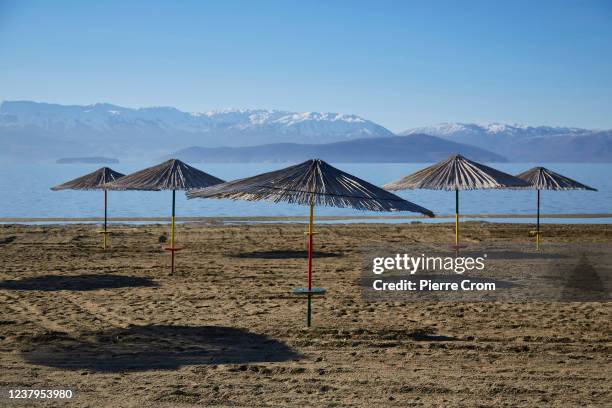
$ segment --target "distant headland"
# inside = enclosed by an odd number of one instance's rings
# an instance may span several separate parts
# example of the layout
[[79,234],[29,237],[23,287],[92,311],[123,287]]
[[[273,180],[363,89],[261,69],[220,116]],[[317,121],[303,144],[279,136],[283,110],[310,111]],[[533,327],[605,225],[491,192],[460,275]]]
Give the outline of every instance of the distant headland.
[[56,160],[56,163],[61,164],[73,164],[78,163],[93,164],[91,163],[100,164],[106,164],[119,163],[118,159],[99,156],[93,156],[91,157],[77,157],[61,158]]

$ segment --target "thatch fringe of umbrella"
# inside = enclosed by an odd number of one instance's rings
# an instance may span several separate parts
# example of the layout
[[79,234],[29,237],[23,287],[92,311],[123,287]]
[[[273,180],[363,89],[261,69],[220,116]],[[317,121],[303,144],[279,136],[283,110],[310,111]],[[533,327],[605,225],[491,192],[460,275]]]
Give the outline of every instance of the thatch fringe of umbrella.
[[115,181],[124,176],[124,174],[118,172],[108,167],[103,167],[92,172],[59,185],[52,187],[51,190],[56,191],[69,189],[76,190],[95,190],[106,189],[104,185]]
[[140,190],[149,191],[172,190],[171,240],[170,245],[163,248],[171,253],[171,273],[174,274],[175,264],[175,252],[183,249],[175,245],[175,199],[177,190],[182,190],[187,191],[193,189],[206,187],[225,182],[221,179],[193,167],[177,159],[170,159],[158,165],[135,172],[107,185],[108,189],[119,190]]
[[537,190],[537,214],[536,229],[530,232],[536,237],[536,250],[540,249],[541,232],[540,227],[540,190],[580,190],[597,191],[597,189],[586,185],[548,169],[540,166],[528,170],[515,176],[525,181],[529,184],[529,188]]
[[293,293],[307,295],[307,327],[311,326],[312,307],[311,303],[312,295],[323,294],[326,290],[312,287],[312,271],[314,207],[318,205],[338,207],[348,207],[360,210],[381,211],[406,211],[419,212],[428,216],[434,216],[433,212],[403,199],[374,185],[338,169],[319,159],[313,159],[283,169],[225,183],[199,190],[194,190],[187,193],[187,198],[211,198],[255,201],[264,200],[275,203],[284,202],[309,206],[308,247],[308,288],[296,288]]
[[130,174],[124,177],[120,181],[110,184],[108,189],[119,190],[138,190],[149,191],[172,190],[184,190],[182,191],[210,186],[224,182],[223,180],[204,172],[177,159],[171,159],[162,163]]
[[361,179],[340,170],[319,159],[313,159],[283,169],[265,173],[255,176],[232,181],[201,190],[192,191],[187,194],[188,198],[226,198],[236,200],[283,202],[294,204],[313,206],[327,206],[372,211],[406,211],[419,212],[428,216],[433,216],[433,212],[425,208],[412,203]]
[[540,190],[580,190],[599,191],[594,188],[562,175],[546,168],[541,166],[539,167],[534,167],[515,176],[529,183],[530,188]]
[[485,165],[472,161],[460,155],[452,155],[447,159],[390,183],[383,185],[384,188],[394,191],[409,189],[426,189],[455,191],[455,202],[456,206],[455,219],[455,243],[454,248],[458,250],[463,245],[459,245],[459,190],[492,189],[519,188],[529,186],[526,182],[511,175]]
[[458,154],[451,156],[445,160],[411,174],[393,182],[385,184],[384,188],[391,190],[420,189],[449,190],[501,189],[525,187],[526,183],[516,177],[496,169],[468,159]]
[[108,213],[107,208],[107,184],[117,180],[125,175],[107,167],[103,167],[90,173],[59,185],[52,187],[51,190],[56,191],[69,189],[74,190],[104,190],[104,219],[103,230],[98,232],[103,233],[103,249],[107,249],[107,236],[109,233],[107,227],[107,217]]

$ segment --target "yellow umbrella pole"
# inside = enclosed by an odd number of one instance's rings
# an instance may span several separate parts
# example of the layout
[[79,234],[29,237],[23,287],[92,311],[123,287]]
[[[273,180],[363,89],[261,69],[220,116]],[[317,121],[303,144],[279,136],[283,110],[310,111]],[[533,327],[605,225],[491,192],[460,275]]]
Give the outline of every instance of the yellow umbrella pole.
[[106,250],[107,248],[107,233],[108,235],[107,226],[107,191],[105,188],[104,193],[104,220],[103,241],[103,249]]
[[540,191],[538,188],[537,193],[537,213],[536,234],[536,248],[539,252],[540,248]]
[[171,252],[171,273],[174,274],[175,264],[174,260],[175,256],[175,190],[173,190],[172,193],[172,206],[171,229],[171,238],[170,242]]
[[174,274],[175,270],[175,252],[183,249],[175,246],[175,201],[176,191],[172,189],[172,207],[171,224],[170,245],[163,248],[165,250],[171,252],[171,274]]

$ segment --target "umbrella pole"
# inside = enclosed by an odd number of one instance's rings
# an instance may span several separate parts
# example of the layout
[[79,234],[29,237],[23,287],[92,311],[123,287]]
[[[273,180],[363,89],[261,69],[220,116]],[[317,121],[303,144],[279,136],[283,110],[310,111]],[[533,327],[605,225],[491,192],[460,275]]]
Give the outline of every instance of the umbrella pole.
[[456,204],[455,225],[455,244],[456,248],[458,248],[459,242],[459,191],[460,190],[456,189]]
[[170,244],[171,250],[170,248],[171,256],[171,274],[174,274],[175,266],[175,253],[174,249],[175,245],[175,236],[174,238],[175,230],[175,190],[172,190],[172,206],[171,229],[171,237]]
[[313,230],[314,208],[314,198],[312,194],[311,196],[309,218],[308,241],[308,284],[307,307],[307,327],[311,327],[312,303],[312,267],[313,245]]
[[540,248],[540,191],[538,188],[537,193],[537,214],[536,235],[536,248],[539,252]]
[[103,242],[103,249],[106,250],[107,248],[107,197],[107,191],[105,188],[104,193],[104,221]]

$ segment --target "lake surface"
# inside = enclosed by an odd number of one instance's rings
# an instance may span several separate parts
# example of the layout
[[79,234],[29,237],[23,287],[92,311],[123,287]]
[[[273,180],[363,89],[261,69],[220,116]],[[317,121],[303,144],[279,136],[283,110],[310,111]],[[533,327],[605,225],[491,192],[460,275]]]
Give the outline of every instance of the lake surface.
[[[79,164],[30,164],[12,165],[0,163],[0,217],[100,217],[103,213],[103,193],[99,191],[50,191],[51,187],[95,170],[103,165]],[[542,214],[579,214],[612,213],[612,164],[590,164],[556,163],[542,165],[600,190],[598,192],[582,191],[542,191]],[[177,192],[177,216],[307,216],[307,208],[296,205],[209,199],[197,199],[187,200],[182,192]],[[509,190],[478,190],[460,192],[461,212],[465,214],[535,214],[536,192],[532,190],[523,191]],[[167,216],[171,209],[171,192],[109,191],[109,217],[152,217]],[[380,186],[429,165],[421,163],[397,164],[393,163],[375,164],[371,163],[363,164],[339,163],[334,166]],[[216,164],[196,164],[195,167],[226,180],[245,177],[285,167],[290,164],[282,163],[264,163]],[[454,192],[422,190],[411,190],[398,193],[401,197],[430,209],[440,215],[454,213]],[[384,215],[384,213],[365,212],[348,209],[318,207],[315,214],[333,216]],[[496,163],[491,166],[513,175],[535,166],[536,164]],[[122,163],[111,165],[113,169],[126,174],[156,164],[152,163]],[[612,219],[584,219],[577,222],[612,222]],[[543,222],[560,222],[560,220],[550,219]],[[393,213],[397,215],[414,213]]]

